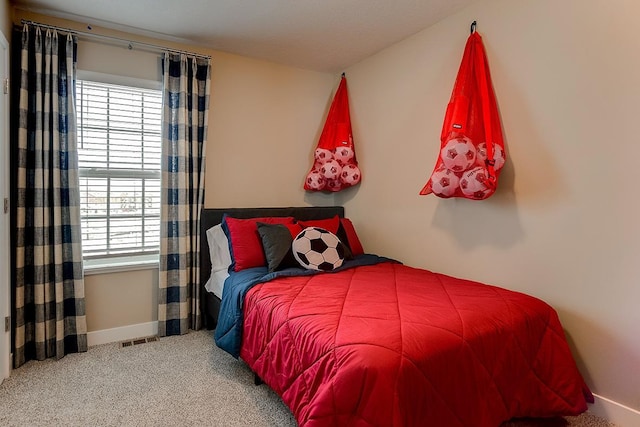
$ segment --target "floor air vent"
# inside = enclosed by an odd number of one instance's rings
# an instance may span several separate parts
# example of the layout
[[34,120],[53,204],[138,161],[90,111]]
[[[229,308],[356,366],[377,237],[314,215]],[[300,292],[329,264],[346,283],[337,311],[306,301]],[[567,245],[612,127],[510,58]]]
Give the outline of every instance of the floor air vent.
[[130,346],[152,342],[159,341],[159,338],[156,336],[151,336],[151,337],[132,339],[134,340],[129,340],[121,342],[120,345],[121,348],[128,347],[132,347]]

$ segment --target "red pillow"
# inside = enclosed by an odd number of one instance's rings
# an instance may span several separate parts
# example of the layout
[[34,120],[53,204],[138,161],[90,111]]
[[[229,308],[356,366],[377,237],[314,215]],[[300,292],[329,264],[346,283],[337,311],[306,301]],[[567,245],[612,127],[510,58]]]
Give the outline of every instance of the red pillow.
[[284,226],[288,229],[291,234],[292,237],[294,238],[301,232],[303,228],[300,224],[301,223],[293,223],[291,224],[284,224]]
[[229,270],[238,271],[249,268],[262,266],[266,265],[266,259],[264,253],[260,236],[257,227],[257,222],[272,224],[293,224],[295,220],[293,217],[263,217],[244,219],[233,218],[225,215],[222,222],[222,226],[228,237],[232,262]]
[[336,235],[340,226],[340,219],[338,215],[337,215],[332,218],[303,221],[297,221],[297,223],[301,225],[303,229],[309,227],[315,227],[322,228]]
[[356,256],[364,254],[364,251],[361,243],[357,235],[353,224],[350,219],[346,218],[340,218],[340,224],[342,229],[346,237],[348,244],[353,256]]

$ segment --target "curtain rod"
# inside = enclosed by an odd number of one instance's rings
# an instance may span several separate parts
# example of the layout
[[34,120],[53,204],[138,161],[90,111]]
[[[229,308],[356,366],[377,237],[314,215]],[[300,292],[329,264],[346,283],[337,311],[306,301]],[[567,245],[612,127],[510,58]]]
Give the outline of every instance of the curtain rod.
[[[22,24],[32,25],[50,29],[62,31],[77,35],[82,37],[93,38],[117,42],[126,44],[129,50],[131,50],[136,46],[144,48],[153,51],[167,51],[173,53],[177,53],[191,55],[202,58],[211,59],[211,55],[205,55],[183,50],[174,49],[159,45],[149,43],[132,41],[127,39],[111,36],[109,36],[71,29],[37,22],[23,19],[21,21]],[[90,25],[88,28],[91,29]]]

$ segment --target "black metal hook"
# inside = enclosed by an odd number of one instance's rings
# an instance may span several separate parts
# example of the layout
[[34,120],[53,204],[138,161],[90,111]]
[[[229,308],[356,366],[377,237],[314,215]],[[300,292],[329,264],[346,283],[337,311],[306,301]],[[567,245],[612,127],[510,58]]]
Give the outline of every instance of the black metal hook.
[[470,29],[470,33],[473,34],[476,30],[477,21],[476,23],[475,19],[471,24]]
[[341,76],[342,77],[344,78],[345,76],[345,72],[343,72]]

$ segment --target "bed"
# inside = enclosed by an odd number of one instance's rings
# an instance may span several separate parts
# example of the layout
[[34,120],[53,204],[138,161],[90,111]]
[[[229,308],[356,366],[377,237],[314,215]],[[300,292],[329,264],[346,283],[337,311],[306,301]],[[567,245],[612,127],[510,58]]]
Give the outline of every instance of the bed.
[[[370,254],[357,254],[329,273],[293,267],[271,272],[264,265],[233,271],[225,281],[222,300],[203,308],[212,321],[218,319],[215,335],[216,344],[244,362],[283,399],[301,426],[497,426],[511,418],[568,416],[582,413],[593,398],[575,364],[556,313],[548,304],[534,297],[493,286],[410,267],[394,260]],[[241,218],[276,216],[318,220],[344,214],[341,207],[322,208],[282,208],[203,211],[203,231],[221,221],[224,213]],[[206,280],[209,253],[201,260],[202,278]]]

